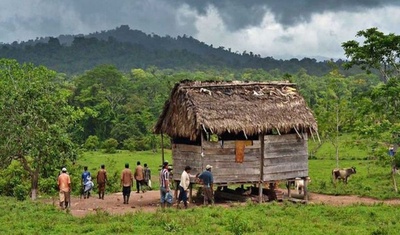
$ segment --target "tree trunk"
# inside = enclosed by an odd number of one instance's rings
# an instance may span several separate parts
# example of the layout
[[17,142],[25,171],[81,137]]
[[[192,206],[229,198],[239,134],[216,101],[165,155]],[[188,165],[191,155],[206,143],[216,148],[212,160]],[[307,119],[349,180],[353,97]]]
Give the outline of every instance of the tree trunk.
[[38,185],[39,173],[38,169],[36,169],[31,176],[31,200],[36,200],[37,198]]

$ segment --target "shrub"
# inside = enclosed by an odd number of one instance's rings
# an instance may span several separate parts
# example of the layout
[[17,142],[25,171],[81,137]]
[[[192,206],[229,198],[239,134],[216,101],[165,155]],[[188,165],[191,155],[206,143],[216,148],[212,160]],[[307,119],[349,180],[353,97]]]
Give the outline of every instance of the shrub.
[[124,141],[123,146],[125,150],[128,150],[132,152],[135,151],[135,140],[134,138],[130,138],[125,140]]
[[115,153],[116,151],[116,149],[118,145],[118,141],[116,139],[110,138],[111,139],[107,139],[103,144],[104,152],[107,153]]
[[89,151],[94,151],[98,149],[99,144],[99,140],[97,136],[93,135],[92,135],[88,137],[84,145],[84,148]]

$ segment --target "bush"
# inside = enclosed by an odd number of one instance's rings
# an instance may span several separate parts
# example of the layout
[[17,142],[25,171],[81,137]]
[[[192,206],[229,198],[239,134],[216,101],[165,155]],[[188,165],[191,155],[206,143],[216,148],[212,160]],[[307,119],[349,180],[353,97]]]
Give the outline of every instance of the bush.
[[84,145],[84,148],[89,151],[94,151],[98,149],[99,144],[99,140],[97,136],[94,136],[92,135],[88,137]]
[[28,194],[28,189],[22,185],[20,184],[21,185],[16,185],[14,188],[14,193],[13,193],[15,198],[18,200],[23,201],[25,200]]
[[135,147],[136,147],[135,144],[135,140],[134,138],[130,138],[125,140],[124,139],[124,143],[123,146],[125,150],[128,150],[132,152],[136,150]]
[[111,139],[107,139],[103,144],[104,152],[107,153],[115,153],[116,151],[116,149],[118,145],[118,141],[116,139],[110,138]]

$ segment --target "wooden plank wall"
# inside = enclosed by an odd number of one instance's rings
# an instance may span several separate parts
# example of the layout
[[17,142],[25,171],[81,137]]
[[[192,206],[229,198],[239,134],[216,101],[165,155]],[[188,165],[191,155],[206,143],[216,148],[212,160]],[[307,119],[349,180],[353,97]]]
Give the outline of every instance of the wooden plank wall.
[[180,180],[181,174],[184,170],[186,166],[190,166],[192,168],[191,173],[192,174],[202,173],[203,168],[201,154],[201,146],[190,145],[180,144],[173,144],[172,149],[173,171],[173,180]]
[[258,182],[260,178],[260,141],[255,140],[251,146],[245,146],[244,159],[242,163],[235,163],[235,152],[236,146],[235,141],[213,142],[203,141],[203,151],[204,155],[203,159],[203,168],[208,164],[213,166],[212,174],[213,173],[215,183],[235,183]]
[[[192,167],[191,174],[195,174],[200,173],[205,170],[205,166],[209,164],[213,166],[212,172],[214,177],[214,182],[222,184],[229,183],[254,183],[259,182],[260,176],[260,141],[254,140],[252,146],[245,146],[244,163],[235,163],[235,141],[213,142],[203,141],[203,156],[201,155],[202,147],[200,146],[180,144],[173,144],[172,148],[173,170],[173,180],[180,180],[180,176],[187,164]],[[305,134],[304,139],[299,139],[296,134],[288,134],[284,135],[265,135],[264,164],[264,172],[263,181],[269,181],[289,179],[308,176],[308,160],[307,137]]]
[[308,176],[308,156],[307,137],[306,133],[301,140],[297,134],[288,134],[284,135],[265,135],[265,142],[264,173],[263,180],[267,181],[289,179],[297,177],[304,177]]

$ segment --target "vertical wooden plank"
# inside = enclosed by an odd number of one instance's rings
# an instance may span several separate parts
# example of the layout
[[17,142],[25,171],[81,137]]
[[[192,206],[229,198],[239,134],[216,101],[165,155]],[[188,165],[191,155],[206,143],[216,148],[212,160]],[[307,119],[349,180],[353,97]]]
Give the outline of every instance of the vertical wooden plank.
[[260,149],[260,173],[259,190],[259,203],[262,203],[263,201],[263,179],[264,159],[264,135],[262,132],[259,136],[260,142],[261,142]]
[[204,142],[203,131],[200,132],[201,138],[201,168],[200,172],[202,172],[205,166],[204,165],[204,144],[205,144]]
[[309,196],[308,198],[308,192],[307,188],[308,180],[307,181],[308,177],[304,177],[302,178],[304,183],[303,191],[304,195],[304,199],[307,203],[308,201]]
[[164,145],[163,138],[163,134],[161,131],[161,141],[162,155],[162,162],[161,164],[162,166],[165,161],[164,152]]
[[175,181],[175,186],[174,184],[175,188],[174,197],[176,202],[179,203],[178,198],[178,194],[180,181]]
[[188,199],[190,203],[194,202],[192,201],[192,197],[193,189],[192,191],[193,187],[193,185],[191,182],[189,185],[189,198]]

